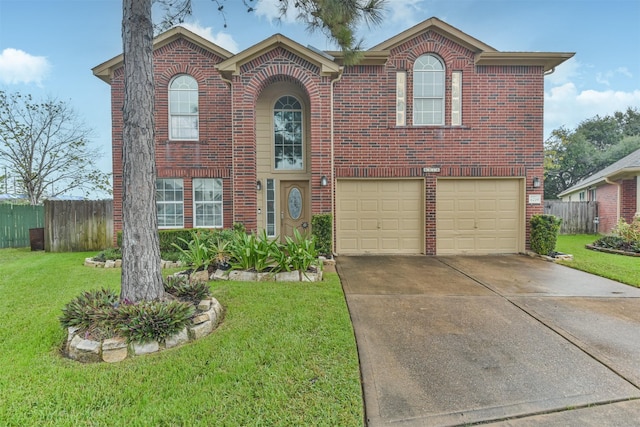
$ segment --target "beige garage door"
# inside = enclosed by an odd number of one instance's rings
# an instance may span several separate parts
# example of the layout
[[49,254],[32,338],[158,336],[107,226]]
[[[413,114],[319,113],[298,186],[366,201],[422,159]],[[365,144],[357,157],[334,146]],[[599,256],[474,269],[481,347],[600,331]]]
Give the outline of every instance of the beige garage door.
[[477,254],[516,253],[522,251],[524,239],[522,181],[518,179],[441,179],[437,181],[436,204],[436,251],[437,255],[458,254]]
[[337,221],[336,237],[337,243],[336,251],[340,254],[423,254],[424,230],[424,180],[371,180],[338,180],[336,198],[336,217]]

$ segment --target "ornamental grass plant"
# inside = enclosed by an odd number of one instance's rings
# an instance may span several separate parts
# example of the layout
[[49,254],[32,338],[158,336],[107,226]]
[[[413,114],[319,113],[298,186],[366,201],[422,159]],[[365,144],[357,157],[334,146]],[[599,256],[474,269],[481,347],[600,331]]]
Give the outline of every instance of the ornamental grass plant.
[[102,269],[83,267],[83,260],[93,254],[81,253],[55,254],[18,249],[1,249],[0,254],[0,385],[0,419],[5,426],[76,426],[81,425],[140,426],[155,425],[178,426],[281,426],[302,425],[363,426],[363,408],[356,345],[346,304],[337,275],[330,273],[319,283],[282,283],[210,282],[212,294],[225,308],[225,320],[211,335],[187,345],[150,355],[131,358],[116,364],[83,364],[60,357],[60,348],[67,335],[58,322],[64,305],[83,292],[103,288],[119,293],[120,269]]

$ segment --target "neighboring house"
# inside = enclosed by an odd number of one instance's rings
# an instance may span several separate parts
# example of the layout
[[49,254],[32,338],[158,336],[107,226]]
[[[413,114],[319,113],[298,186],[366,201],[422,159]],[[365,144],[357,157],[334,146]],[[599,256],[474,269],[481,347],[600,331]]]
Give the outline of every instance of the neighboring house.
[[559,194],[560,198],[564,201],[594,201],[598,202],[599,232],[608,233],[614,228],[620,218],[624,218],[628,222],[632,222],[635,216],[640,216],[640,149],[592,175]]
[[[341,52],[322,52],[277,34],[235,55],[179,26],[159,35],[154,41],[158,216],[161,228],[230,227],[235,221],[274,237],[292,234],[292,229],[308,230],[313,214],[333,213],[335,253],[340,254],[399,254],[518,253],[528,247],[530,215],[542,213],[544,75],[574,55],[570,53],[501,52],[433,17],[365,51],[359,65],[345,66]],[[114,202],[114,227],[121,230],[123,63],[122,54],[92,69],[95,75],[112,85]]]

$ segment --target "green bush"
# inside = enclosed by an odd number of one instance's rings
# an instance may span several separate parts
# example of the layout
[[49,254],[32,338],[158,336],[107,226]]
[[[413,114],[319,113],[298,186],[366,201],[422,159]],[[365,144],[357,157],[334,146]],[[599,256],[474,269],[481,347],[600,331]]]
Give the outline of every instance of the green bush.
[[312,217],[312,234],[315,238],[316,246],[319,254],[329,257],[333,254],[332,247],[333,238],[332,233],[332,214],[317,214]]
[[191,318],[195,312],[195,308],[193,304],[179,301],[159,302],[161,301],[144,301],[137,304],[133,304],[129,305],[125,304],[120,305],[118,311],[118,331],[126,338],[128,342],[146,342],[152,340],[163,342],[168,338],[184,329],[191,322]]
[[109,289],[102,289],[84,292],[66,305],[62,310],[62,315],[60,319],[62,327],[77,327],[82,331],[101,338],[111,338],[115,333],[117,328],[115,307],[118,305],[118,295],[113,291]]
[[168,337],[180,331],[189,324],[199,302],[210,296],[210,290],[207,284],[197,283],[189,283],[187,278],[167,278],[164,284],[165,291],[179,299],[171,301],[157,301],[132,304],[126,301],[119,301],[119,297],[114,291],[107,289],[96,290],[84,292],[66,305],[62,310],[60,322],[63,327],[77,327],[80,333],[98,340],[102,339],[111,338],[118,335],[126,338],[129,342],[136,341],[142,342],[151,340],[164,341]]
[[94,261],[103,262],[110,260],[117,260],[122,258],[121,248],[107,248],[99,253],[95,256],[93,258]]
[[616,226],[612,231],[612,234],[621,238],[627,243],[638,242],[640,241],[640,218],[635,218],[631,223],[627,223],[624,218],[620,218]]
[[531,239],[530,244],[531,250],[541,255],[550,255],[554,252],[558,234],[562,221],[562,219],[552,215],[541,214],[543,215],[533,215],[530,220],[531,228]]
[[170,276],[165,279],[164,285],[165,291],[174,296],[184,301],[190,302],[196,305],[201,301],[209,297],[211,294],[208,284],[200,282],[190,282],[188,277],[184,276]]
[[177,238],[181,245],[175,243],[171,244],[181,253],[181,260],[196,271],[203,269],[208,269],[213,257],[210,255],[207,237],[200,237],[204,234],[201,232],[191,230],[189,239],[185,239],[181,237]]
[[322,265],[318,258],[318,252],[315,245],[315,236],[304,236],[296,229],[294,229],[294,237],[285,236],[286,241],[284,250],[285,250],[288,256],[287,260],[288,264],[287,266],[281,266],[288,271],[293,270],[298,270],[305,273],[312,266],[320,269]]

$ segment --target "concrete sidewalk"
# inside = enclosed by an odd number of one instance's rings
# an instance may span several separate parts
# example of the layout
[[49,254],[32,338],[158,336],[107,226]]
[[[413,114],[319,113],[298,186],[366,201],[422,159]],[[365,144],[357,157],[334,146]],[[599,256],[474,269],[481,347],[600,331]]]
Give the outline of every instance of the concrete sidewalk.
[[371,426],[442,426],[492,422],[505,426],[552,425],[640,425],[640,378],[640,290],[538,259],[515,255],[472,257],[338,257],[337,264],[355,330],[361,362],[367,424]]

